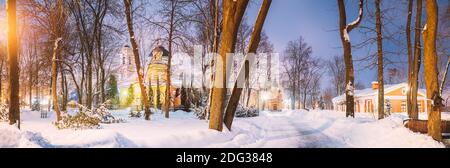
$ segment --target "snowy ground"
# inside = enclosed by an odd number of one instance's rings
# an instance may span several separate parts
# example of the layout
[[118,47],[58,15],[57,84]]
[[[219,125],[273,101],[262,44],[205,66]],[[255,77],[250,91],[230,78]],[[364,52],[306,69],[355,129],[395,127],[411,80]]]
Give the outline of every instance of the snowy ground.
[[[208,129],[208,123],[197,119],[190,113],[179,111],[171,113],[171,119],[164,119],[161,114],[154,114],[151,121],[145,121],[141,119],[132,119],[127,117],[127,111],[113,111],[114,115],[124,118],[128,122],[117,124],[103,124],[101,129],[83,130],[58,130],[51,124],[53,117],[41,120],[39,112],[32,112],[24,110],[22,114],[22,130],[18,130],[4,123],[0,123],[0,147],[89,147],[167,147],[171,148],[180,147],[246,147],[266,148],[277,147],[300,148],[347,148],[396,147],[445,147],[444,145],[433,140],[427,136],[411,132],[402,125],[405,114],[395,114],[385,120],[377,121],[372,115],[357,113],[356,119],[346,118],[344,113],[331,111],[313,111],[309,112],[303,111],[263,112],[259,117],[251,118],[236,118],[231,132],[227,130],[222,133]],[[450,114],[446,113],[442,117],[450,120]]]

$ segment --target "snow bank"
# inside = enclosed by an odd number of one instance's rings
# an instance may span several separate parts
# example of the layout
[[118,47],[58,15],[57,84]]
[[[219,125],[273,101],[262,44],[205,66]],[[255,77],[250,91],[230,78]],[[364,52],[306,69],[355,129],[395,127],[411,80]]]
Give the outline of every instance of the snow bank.
[[[152,116],[151,121],[146,121],[141,118],[128,118],[126,123],[110,124],[103,124],[102,129],[84,130],[58,130],[51,123],[54,119],[40,119],[36,112],[22,112],[23,119],[21,131],[6,124],[0,124],[0,147],[45,147],[106,148],[123,148],[138,147],[151,148],[155,147],[172,148],[215,148],[219,147],[232,148],[267,148],[276,147],[299,148],[342,148],[415,147],[444,147],[444,145],[433,140],[426,135],[414,133],[403,127],[404,114],[395,114],[383,120],[377,121],[373,115],[357,113],[355,118],[346,118],[344,112],[326,111],[295,111],[288,110],[281,112],[261,112],[260,116],[251,118],[236,118],[231,131],[226,130],[219,132],[208,129],[208,121],[198,120],[193,114],[180,111],[171,113],[171,119],[165,119],[163,114],[158,112]],[[129,112],[125,110],[112,111],[112,115],[125,117]]]
[[376,120],[372,115],[358,113],[355,119],[344,117],[340,112],[324,112],[316,111],[308,113],[313,113],[306,116],[317,115],[316,117],[322,118],[323,122],[328,124],[330,126],[322,131],[322,133],[334,138],[341,140],[344,145],[339,147],[377,148],[379,147],[388,148],[409,148],[432,147],[444,147],[443,144],[434,141],[431,137],[422,134],[414,133],[403,126],[403,122],[404,116],[397,114],[395,114],[383,120]]
[[0,123],[0,148],[12,148],[23,147],[27,148],[44,147],[50,147],[51,145],[38,133],[34,133],[26,131],[24,132],[21,131],[14,126],[9,125],[5,123]]

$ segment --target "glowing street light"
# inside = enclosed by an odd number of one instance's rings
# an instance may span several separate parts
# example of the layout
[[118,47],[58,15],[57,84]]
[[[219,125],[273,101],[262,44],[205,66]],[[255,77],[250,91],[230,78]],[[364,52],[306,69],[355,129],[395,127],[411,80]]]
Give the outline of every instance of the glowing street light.
[[270,99],[270,95],[268,91],[264,91],[262,95],[263,102],[264,101],[266,101]]

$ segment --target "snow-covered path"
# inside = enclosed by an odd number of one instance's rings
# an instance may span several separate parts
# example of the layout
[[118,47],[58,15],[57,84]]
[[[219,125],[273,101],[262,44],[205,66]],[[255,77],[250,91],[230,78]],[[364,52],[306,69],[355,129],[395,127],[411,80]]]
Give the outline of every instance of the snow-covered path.
[[118,124],[103,124],[102,129],[84,130],[59,130],[53,127],[51,123],[53,119],[40,119],[38,112],[29,112],[22,112],[23,119],[21,131],[0,122],[0,147],[126,147],[193,147],[208,148],[221,147],[268,148],[277,147],[300,148],[325,148],[332,147],[336,148],[371,147],[445,147],[441,143],[437,143],[427,136],[413,133],[402,126],[404,114],[395,114],[384,120],[378,121],[371,115],[358,113],[355,119],[345,117],[345,113],[332,111],[294,111],[272,112],[262,112],[259,117],[249,118],[235,118],[232,131],[219,132],[207,129],[208,125],[207,121],[198,120],[192,114],[179,111],[172,114],[170,119],[166,119],[160,114],[153,115],[151,121],[145,121],[141,119],[131,119],[126,116],[126,111],[117,111],[112,114],[126,118],[127,122]]
[[[346,146],[344,144],[332,137],[321,132],[333,125],[333,121],[328,121],[318,128],[316,128],[308,122],[301,120],[294,120],[289,116],[274,116],[270,117],[270,120],[263,120],[265,121],[255,120],[257,121],[250,120],[245,123],[252,126],[256,129],[247,129],[250,130],[256,130],[260,136],[255,143],[246,144],[244,147],[291,147],[308,148],[327,147]],[[245,130],[242,134],[246,134]]]

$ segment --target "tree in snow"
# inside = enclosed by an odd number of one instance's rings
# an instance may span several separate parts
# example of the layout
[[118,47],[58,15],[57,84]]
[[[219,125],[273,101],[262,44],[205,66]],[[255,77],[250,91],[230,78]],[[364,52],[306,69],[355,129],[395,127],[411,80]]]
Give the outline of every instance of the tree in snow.
[[[225,117],[224,122],[228,129],[231,129],[232,122],[238,106],[242,91],[242,87],[238,86],[238,82],[242,81],[242,77],[244,77],[247,88],[249,89],[250,71],[250,65],[254,62],[250,62],[248,56],[255,56],[247,54],[244,59],[244,62],[237,75],[238,76],[233,88],[229,101],[225,109]],[[264,0],[262,5],[257,19],[252,33],[248,49],[248,53],[252,54],[256,54],[261,38],[261,34],[265,20],[271,4],[272,0]]]
[[133,25],[132,8],[133,1],[131,0],[124,0],[125,10],[125,14],[127,22],[127,24],[131,45],[132,43],[133,54],[135,58],[135,62],[136,70],[138,78],[138,82],[142,99],[144,105],[145,117],[146,120],[150,120],[151,111],[150,110],[150,105],[149,103],[145,85],[144,84],[143,70],[141,69],[141,65],[139,52],[137,44],[135,37]]
[[384,102],[385,102],[384,97],[384,78],[383,49],[383,42],[382,31],[381,27],[382,27],[381,15],[380,4],[380,0],[376,0],[375,2],[376,8],[376,22],[377,42],[377,51],[378,59],[377,63],[378,71],[377,77],[378,75],[378,86],[379,84],[378,93],[378,119],[383,119],[384,117],[384,111],[385,107]]
[[[342,41],[344,54],[344,60],[346,68],[346,80],[347,86],[353,85],[354,81],[354,75],[353,60],[351,50],[351,43],[349,37],[349,33],[360,24],[363,14],[363,0],[360,0],[359,5],[359,12],[358,16],[356,20],[347,25],[346,12],[345,7],[344,0],[338,0],[339,15],[340,21],[339,20],[341,41]],[[346,117],[354,117],[354,99],[353,90],[348,87],[346,89]]]
[[16,8],[16,0],[7,0],[6,5],[8,24],[8,35],[7,52],[9,67],[8,65],[9,82],[8,86],[9,100],[9,125],[17,124],[20,129],[20,109],[19,86],[19,67],[18,63],[19,57],[18,50],[17,31]]
[[[188,21],[193,17],[190,11],[191,4],[194,3],[192,0],[159,0],[160,7],[157,11],[158,19],[146,18],[146,22],[154,27],[162,33],[163,37],[159,39],[167,43],[169,52],[168,56],[167,71],[165,79],[167,79],[165,82],[166,88],[170,88],[172,81],[171,82],[172,70],[172,64],[173,54],[175,50],[181,48],[185,47],[189,40],[187,37],[189,37],[186,32],[187,28],[191,22]],[[165,114],[165,118],[169,118],[169,111],[171,103],[172,98],[171,97],[170,89],[165,89],[164,98],[162,109]]]
[[[310,85],[312,77],[317,73],[318,69],[318,60],[312,57],[312,47],[308,45],[303,38],[304,37],[300,37],[296,40],[288,42],[287,46],[282,57],[283,61],[283,66],[284,70],[283,75],[283,82],[286,87],[289,88],[290,92],[291,109],[296,109],[296,102],[298,99],[298,106],[306,103],[306,96],[311,88]],[[304,106],[298,108],[306,108]]]
[[54,44],[52,62],[52,82],[51,86],[52,94],[52,98],[53,108],[56,114],[56,119],[58,123],[62,118],[61,117],[61,113],[58,100],[57,91],[57,70],[58,52],[56,52],[60,49],[58,47],[60,41],[63,39],[59,38],[55,40]]
[[6,49],[6,44],[2,42],[0,42],[0,103],[3,102],[4,102],[3,97],[3,78],[5,73],[6,63],[6,56],[7,58]]
[[249,1],[247,0],[223,0],[223,27],[221,36],[219,57],[215,65],[215,72],[214,83],[212,87],[211,94],[212,94],[211,98],[210,117],[209,128],[219,131],[222,131],[223,127],[223,117],[224,111],[225,97],[227,89],[226,85],[227,81],[227,76],[226,72],[227,68],[227,53],[232,53],[235,47],[238,29],[241,22]]
[[330,76],[331,76],[332,84],[334,85],[335,89],[335,95],[337,95],[338,96],[343,94],[344,92],[346,83],[345,82],[345,64],[341,56],[335,55],[337,56],[334,56],[329,60],[327,62],[328,71]]
[[107,85],[106,98],[111,101],[111,104],[114,105],[118,105],[119,103],[117,80],[116,76],[114,75],[110,75],[109,78]]
[[414,48],[414,52],[412,52],[411,42],[410,35],[410,17],[412,2],[409,2],[408,7],[408,16],[407,29],[406,34],[407,32],[408,54],[408,77],[409,93],[407,93],[408,111],[409,118],[414,119],[418,119],[418,107],[417,103],[418,89],[418,78],[420,70],[421,62],[421,52],[420,31],[422,26],[421,22],[422,14],[422,0],[417,0],[416,9],[415,34],[414,41],[415,39]]
[[436,0],[426,0],[426,17],[427,19],[426,24],[422,33],[424,41],[424,62],[426,91],[427,95],[427,99],[432,100],[432,102],[428,104],[428,134],[434,138],[432,139],[438,140],[442,140],[441,127],[441,116],[442,98],[440,97],[439,90],[437,62],[436,43],[436,39],[438,23],[438,8]]

